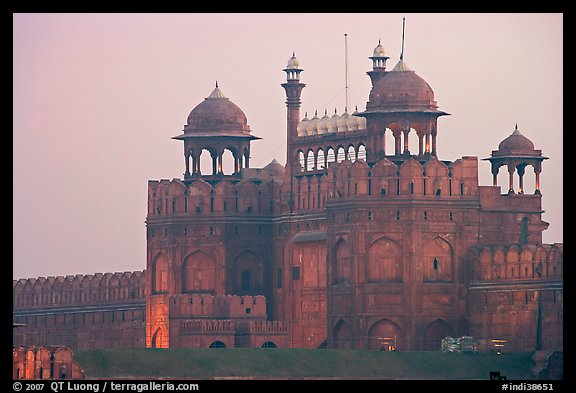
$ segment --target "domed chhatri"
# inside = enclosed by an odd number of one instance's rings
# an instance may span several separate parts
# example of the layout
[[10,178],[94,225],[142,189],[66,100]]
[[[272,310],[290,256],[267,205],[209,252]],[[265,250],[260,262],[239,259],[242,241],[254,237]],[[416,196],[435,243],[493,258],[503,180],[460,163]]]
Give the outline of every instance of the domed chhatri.
[[195,176],[202,176],[200,155],[206,150],[212,159],[212,175],[219,176],[224,174],[223,165],[223,155],[226,150],[230,151],[233,157],[233,174],[238,176],[243,168],[249,168],[250,142],[262,138],[252,135],[247,121],[247,117],[241,109],[222,93],[216,81],[216,86],[209,96],[207,97],[191,111],[187,119],[187,123],[183,129],[183,133],[172,138],[184,142],[185,169],[184,180],[189,182]]
[[298,59],[296,57],[294,51],[291,58],[288,60],[286,68],[282,71],[285,71],[287,75],[287,81],[299,81],[300,77],[300,73],[304,70],[300,68],[300,63]]
[[549,158],[542,156],[542,151],[534,148],[534,144],[520,132],[516,123],[514,131],[506,138],[499,143],[498,150],[492,150],[491,157],[483,159],[491,162],[491,171],[493,175],[493,186],[498,186],[497,177],[501,166],[507,166],[509,175],[508,195],[515,194],[514,187],[514,173],[517,172],[519,181],[518,190],[518,194],[524,194],[524,188],[523,177],[525,173],[525,168],[529,165],[534,168],[535,180],[535,189],[534,194],[540,195],[540,181],[541,165],[543,160]]
[[248,125],[246,116],[242,110],[225,96],[216,83],[216,86],[208,97],[191,111],[187,119],[187,123],[183,130],[185,134],[200,132],[250,134],[250,126]]
[[494,151],[495,155],[511,154],[516,153],[528,154],[533,155],[539,153],[534,148],[534,144],[518,130],[518,126],[516,123],[515,129],[512,134],[503,140],[499,145],[497,151]]

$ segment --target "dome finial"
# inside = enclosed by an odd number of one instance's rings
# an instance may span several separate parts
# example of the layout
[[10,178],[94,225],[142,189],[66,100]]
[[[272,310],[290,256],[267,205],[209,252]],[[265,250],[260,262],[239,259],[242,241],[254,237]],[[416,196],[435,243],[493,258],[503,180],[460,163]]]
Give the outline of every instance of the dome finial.
[[218,86],[219,88],[218,83],[216,79],[215,87],[218,88]]
[[516,122],[515,126],[515,130],[518,130],[518,126]]
[[293,55],[291,56],[295,57],[295,51],[293,51]]
[[403,17],[403,21],[402,38],[402,45],[401,49],[400,60],[403,61],[404,47],[404,40],[405,22],[405,17]]

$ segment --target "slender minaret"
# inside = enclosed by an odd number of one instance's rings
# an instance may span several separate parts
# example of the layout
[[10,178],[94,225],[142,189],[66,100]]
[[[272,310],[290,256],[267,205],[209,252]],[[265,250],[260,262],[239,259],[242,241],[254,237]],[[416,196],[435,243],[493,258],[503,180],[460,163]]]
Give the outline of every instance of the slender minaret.
[[294,53],[288,61],[286,68],[282,70],[287,73],[287,82],[280,85],[286,90],[287,122],[287,156],[285,169],[287,172],[290,179],[293,172],[293,166],[297,164],[297,159],[293,150],[293,144],[297,137],[297,127],[300,121],[301,92],[305,84],[300,82],[300,74],[303,70],[299,66],[299,62]]
[[386,61],[390,58],[386,54],[380,40],[374,50],[373,56],[369,57],[372,61],[373,65],[373,69],[367,73],[371,79],[372,87],[383,77],[386,72]]

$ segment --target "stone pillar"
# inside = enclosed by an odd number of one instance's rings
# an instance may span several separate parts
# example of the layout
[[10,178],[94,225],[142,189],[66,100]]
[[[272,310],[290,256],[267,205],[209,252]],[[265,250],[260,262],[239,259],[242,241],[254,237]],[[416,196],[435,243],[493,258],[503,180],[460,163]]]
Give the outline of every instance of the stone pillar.
[[513,176],[515,171],[515,167],[509,164],[508,163],[509,181],[509,187],[508,194],[514,194],[514,188],[513,183],[514,185]]

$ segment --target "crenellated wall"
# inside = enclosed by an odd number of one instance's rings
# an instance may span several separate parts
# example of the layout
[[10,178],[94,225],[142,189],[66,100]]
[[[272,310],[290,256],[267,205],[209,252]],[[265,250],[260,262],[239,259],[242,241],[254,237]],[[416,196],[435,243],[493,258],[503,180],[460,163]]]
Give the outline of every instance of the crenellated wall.
[[485,282],[491,282],[496,283],[506,281],[535,280],[548,281],[563,281],[563,244],[529,244],[525,245],[515,244],[508,245],[504,244],[496,246],[479,246],[471,248],[468,253],[467,258],[471,267],[471,274],[470,279],[472,283]]
[[13,281],[13,321],[24,326],[14,327],[13,338],[14,345],[60,345],[75,349],[124,347],[145,347],[145,301],[146,271],[112,273],[24,279]]
[[255,179],[229,177],[210,181],[210,183],[200,178],[193,180],[187,185],[179,179],[148,180],[148,219],[164,216],[179,216],[186,215],[200,217],[206,214],[234,215],[269,216],[278,211],[276,206],[274,193],[276,181],[274,177],[263,180],[261,175]]
[[145,271],[137,271],[135,272],[99,273],[84,275],[80,274],[64,276],[54,276],[13,280],[13,310],[24,309],[79,306],[86,305],[119,303],[142,302],[145,298],[145,292],[146,282]]

